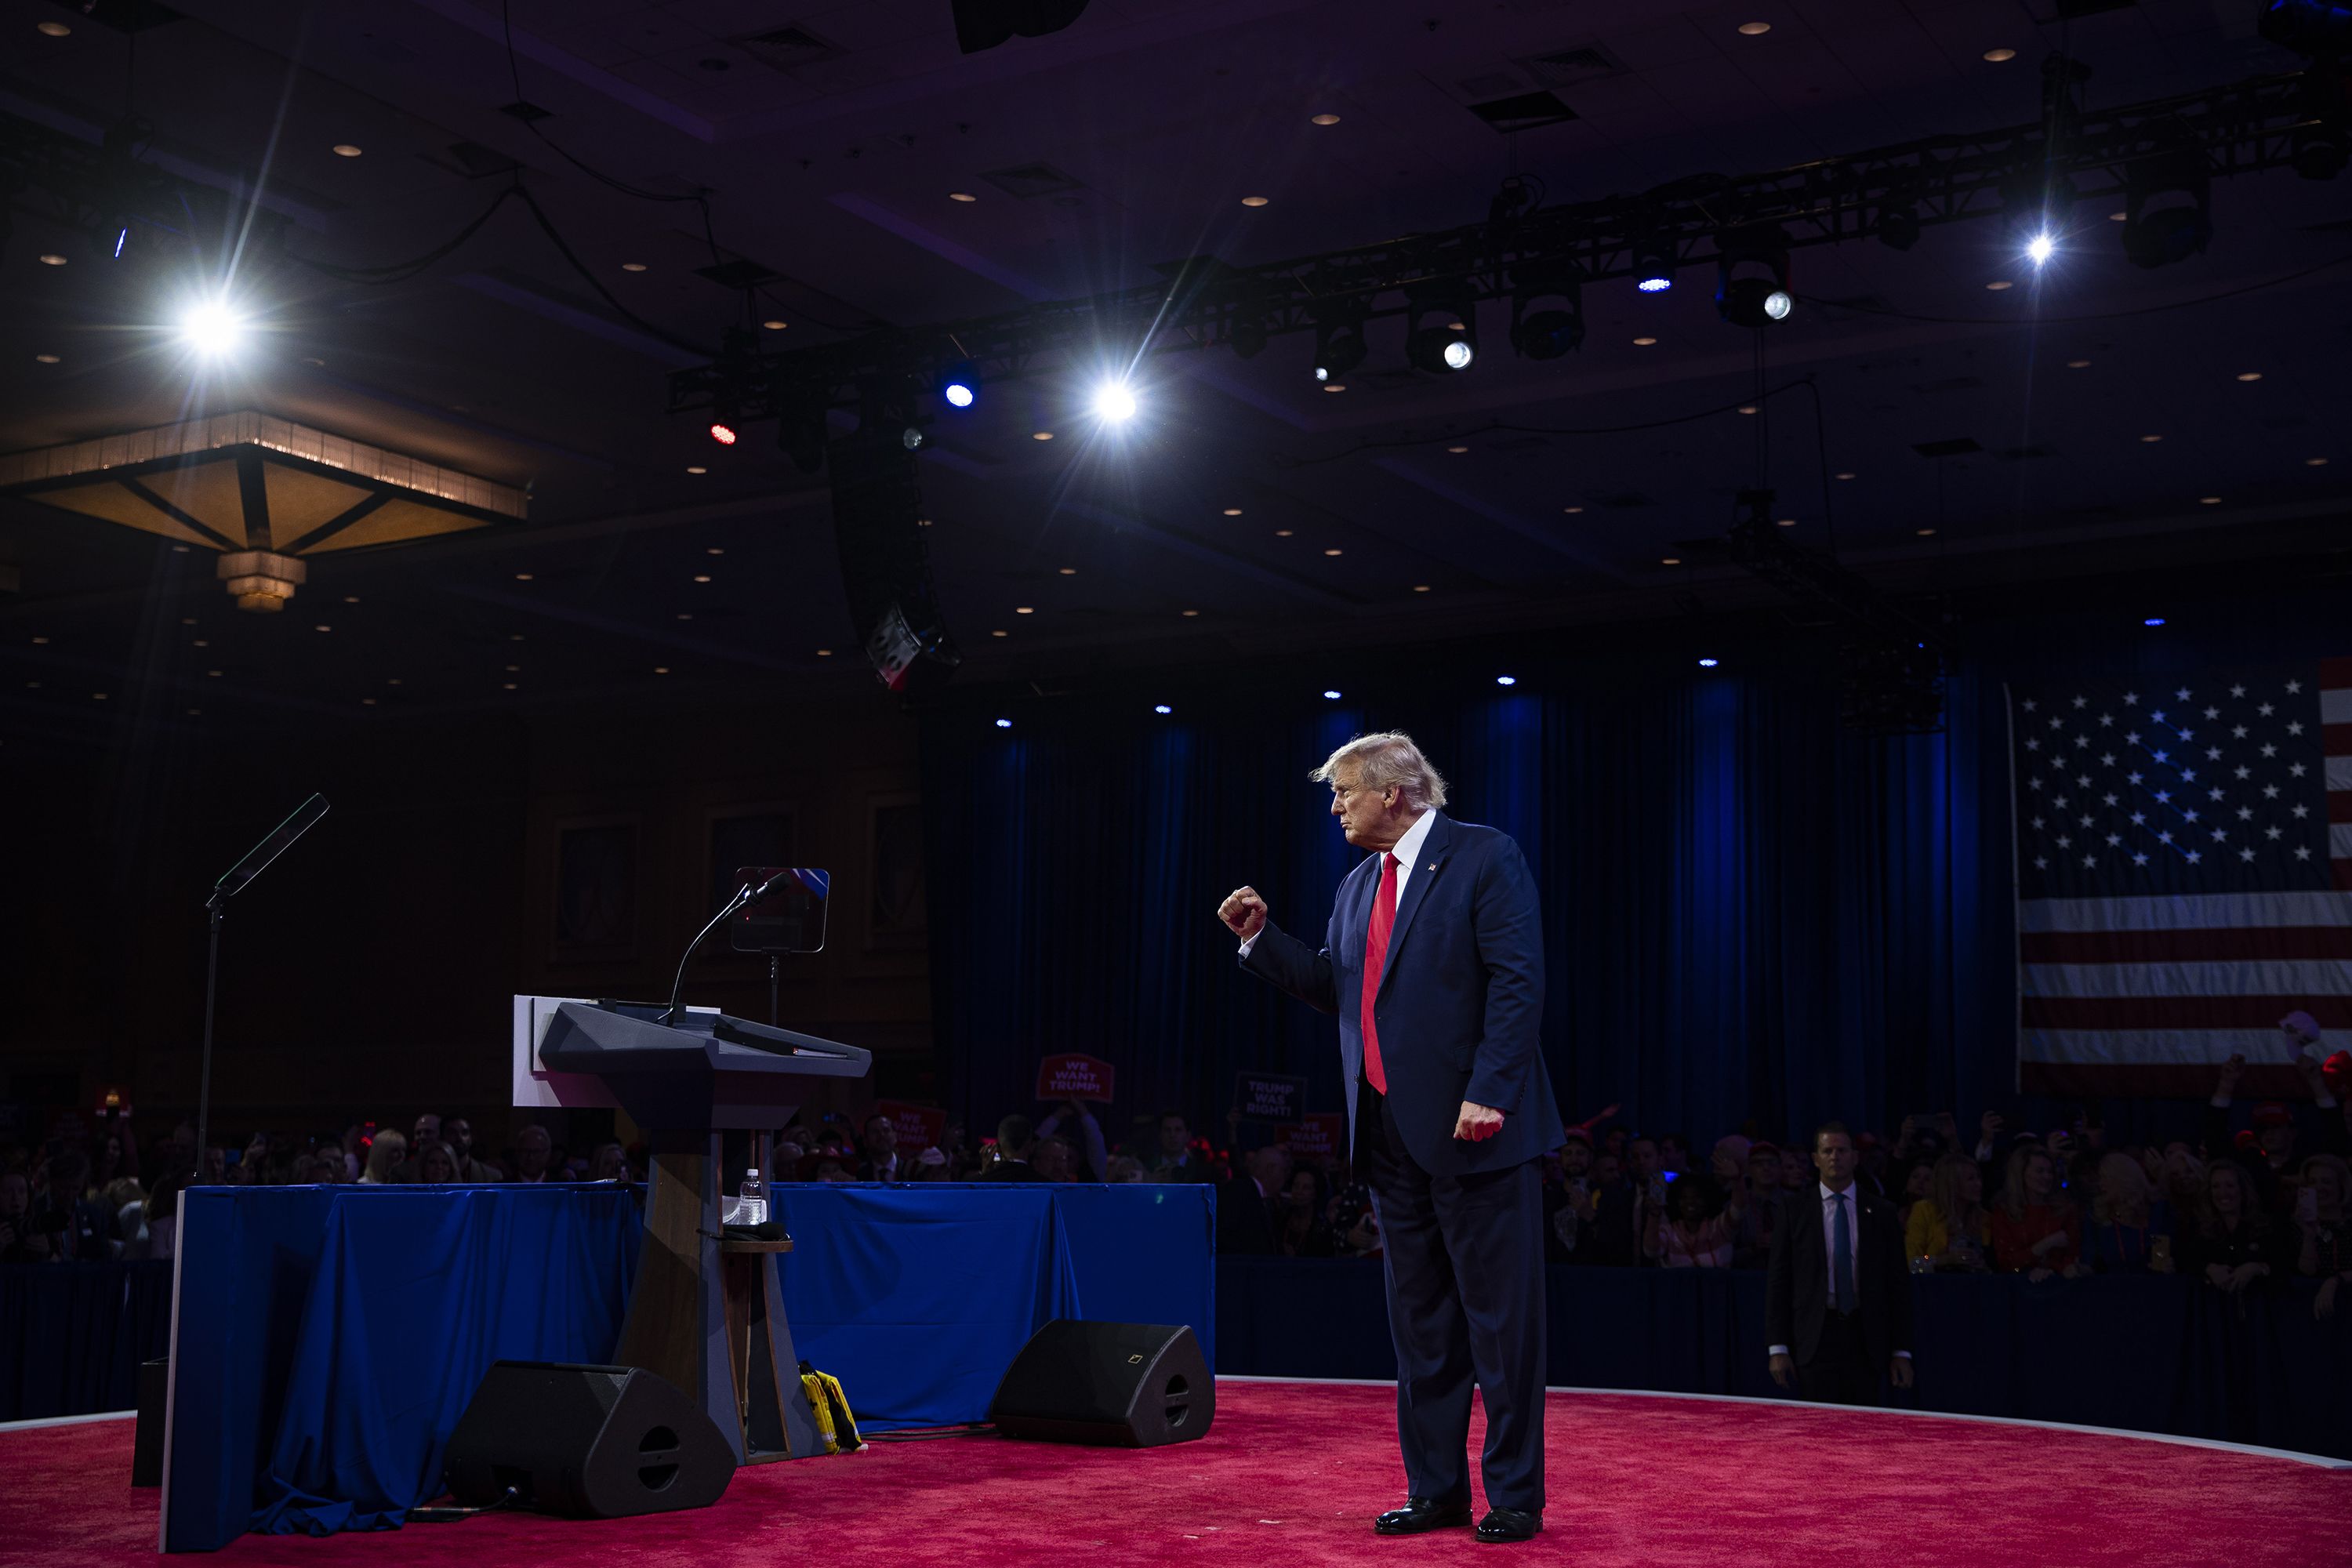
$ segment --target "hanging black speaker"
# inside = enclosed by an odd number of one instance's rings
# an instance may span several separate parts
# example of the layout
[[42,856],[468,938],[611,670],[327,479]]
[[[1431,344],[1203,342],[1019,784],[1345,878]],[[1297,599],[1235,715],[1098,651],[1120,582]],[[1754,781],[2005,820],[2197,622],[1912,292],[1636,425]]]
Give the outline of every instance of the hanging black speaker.
[[838,554],[845,594],[857,636],[879,679],[895,691],[917,696],[925,686],[944,679],[961,658],[947,633],[933,589],[921,528],[921,500],[915,448],[891,435],[898,422],[871,409],[857,433],[832,443],[827,458]]
[[499,1361],[484,1377],[449,1439],[445,1458],[446,1483],[460,1504],[478,1507],[497,1503],[513,1488],[516,1506],[568,1517],[611,1518],[709,1506],[723,1495],[737,1468],[733,1452],[716,1425],[675,1386],[651,1373],[630,1367]]
[[988,1418],[1007,1437],[1139,1447],[1188,1441],[1205,1435],[1214,1414],[1214,1384],[1197,1340],[1187,1327],[1055,1320],[1042,1327],[1013,1359],[992,1401]]

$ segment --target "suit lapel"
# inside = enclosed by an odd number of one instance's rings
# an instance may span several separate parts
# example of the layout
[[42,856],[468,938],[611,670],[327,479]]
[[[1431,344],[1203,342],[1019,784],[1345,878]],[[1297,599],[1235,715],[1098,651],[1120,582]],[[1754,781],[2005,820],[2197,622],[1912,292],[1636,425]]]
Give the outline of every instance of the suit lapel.
[[1416,912],[1429,895],[1431,887],[1443,870],[1451,848],[1451,824],[1442,814],[1435,815],[1421,847],[1417,863],[1412,869],[1394,918],[1380,988],[1384,994],[1398,966],[1398,956]]

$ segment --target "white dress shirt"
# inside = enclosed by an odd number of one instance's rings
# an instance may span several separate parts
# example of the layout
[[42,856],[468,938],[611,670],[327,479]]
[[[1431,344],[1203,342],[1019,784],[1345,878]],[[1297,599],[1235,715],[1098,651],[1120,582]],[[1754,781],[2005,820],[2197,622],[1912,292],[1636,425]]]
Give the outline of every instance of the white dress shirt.
[[[1437,814],[1434,810],[1425,810],[1405,832],[1389,852],[1397,857],[1396,895],[1400,908],[1406,885],[1412,872],[1420,852],[1429,835]],[[1246,958],[1256,939],[1254,935],[1240,943],[1240,956]]]
[[[1851,1205],[1847,1215],[1849,1263],[1858,1293],[1859,1286],[1859,1240],[1861,1223],[1858,1185],[1852,1182],[1840,1193],[1817,1181],[1825,1265],[1826,1300],[1836,1301],[1836,1266],[1835,1225],[1839,1201]],[[1790,1354],[1790,1348],[1785,1345],[1768,1346],[1768,1355]],[[1898,1350],[1895,1355],[1909,1360],[1910,1352]]]

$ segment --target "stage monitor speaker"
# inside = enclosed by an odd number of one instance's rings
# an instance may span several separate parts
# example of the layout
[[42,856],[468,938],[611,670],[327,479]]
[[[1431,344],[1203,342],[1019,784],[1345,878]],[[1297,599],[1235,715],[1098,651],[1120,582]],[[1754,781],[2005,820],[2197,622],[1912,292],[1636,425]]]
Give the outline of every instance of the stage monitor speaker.
[[167,1406],[170,1363],[167,1358],[142,1362],[138,1367],[131,1484],[134,1488],[160,1488],[163,1481],[163,1434]]
[[1007,1437],[1139,1447],[1189,1441],[1205,1435],[1214,1414],[1214,1384],[1196,1338],[1187,1327],[1055,1319],[1039,1330],[1014,1358],[992,1401],[988,1418]]
[[675,1386],[651,1373],[630,1367],[500,1361],[485,1375],[450,1438],[444,1461],[447,1487],[462,1505],[496,1504],[512,1486],[518,1506],[567,1517],[612,1518],[709,1506],[723,1495],[737,1468],[731,1449],[718,1427]]

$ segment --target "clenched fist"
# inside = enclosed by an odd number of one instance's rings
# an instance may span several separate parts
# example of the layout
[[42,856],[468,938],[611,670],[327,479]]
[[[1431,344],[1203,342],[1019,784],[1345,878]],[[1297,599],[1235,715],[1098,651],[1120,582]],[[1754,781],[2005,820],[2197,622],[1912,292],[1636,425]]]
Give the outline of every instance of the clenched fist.
[[1260,895],[1252,888],[1244,886],[1229,894],[1219,907],[1218,916],[1240,940],[1246,942],[1256,936],[1265,924],[1268,915],[1267,906]]

